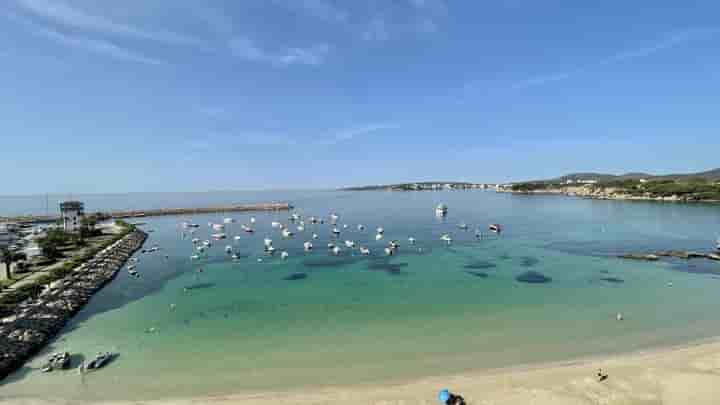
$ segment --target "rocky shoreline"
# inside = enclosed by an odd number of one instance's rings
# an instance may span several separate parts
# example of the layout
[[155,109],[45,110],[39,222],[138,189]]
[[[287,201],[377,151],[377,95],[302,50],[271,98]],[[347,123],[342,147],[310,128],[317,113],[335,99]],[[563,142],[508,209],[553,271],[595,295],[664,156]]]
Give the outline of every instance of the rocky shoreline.
[[11,316],[0,319],[0,381],[19,367],[32,356],[41,350],[90,299],[92,295],[114,278],[117,273],[131,256],[142,247],[147,237],[145,232],[135,229],[116,242],[103,250],[90,260],[74,269],[70,275],[46,285],[44,290],[36,297],[19,304]]
[[627,194],[616,188],[595,188],[584,186],[570,186],[566,187],[538,189],[539,190],[523,190],[501,189],[496,191],[515,194],[530,195],[557,195],[602,200],[641,201],[674,202],[691,203],[695,202],[710,203],[720,203],[718,200],[706,199],[690,199],[675,195],[669,196],[635,195]]

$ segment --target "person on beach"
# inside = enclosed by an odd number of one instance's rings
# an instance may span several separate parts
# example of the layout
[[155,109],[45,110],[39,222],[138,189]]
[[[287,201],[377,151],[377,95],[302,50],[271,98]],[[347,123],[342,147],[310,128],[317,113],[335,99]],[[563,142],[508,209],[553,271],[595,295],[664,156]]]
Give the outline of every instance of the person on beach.
[[599,368],[597,374],[597,378],[599,382],[601,382],[607,379],[609,374],[603,373],[601,368]]

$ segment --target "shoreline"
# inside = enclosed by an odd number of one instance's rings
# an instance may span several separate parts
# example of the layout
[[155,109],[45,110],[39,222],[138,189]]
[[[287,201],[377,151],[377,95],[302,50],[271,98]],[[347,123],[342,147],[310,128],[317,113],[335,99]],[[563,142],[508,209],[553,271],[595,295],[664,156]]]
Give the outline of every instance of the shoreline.
[[699,203],[712,204],[720,204],[720,200],[708,199],[703,200],[685,199],[674,196],[666,197],[641,196],[625,194],[604,193],[604,192],[595,193],[587,191],[581,191],[575,190],[571,191],[563,189],[544,189],[540,190],[525,190],[521,191],[509,190],[495,190],[499,193],[505,193],[515,195],[525,195],[529,196],[540,195],[548,195],[566,197],[572,197],[581,199],[600,200],[636,202],[657,202],[680,203],[686,203],[695,204]]
[[[333,386],[310,387],[285,391],[242,392],[220,395],[142,400],[114,400],[105,402],[78,400],[43,399],[27,397],[5,398],[3,403],[14,405],[82,405],[92,403],[101,403],[111,405],[131,405],[141,403],[148,405],[194,405],[199,403],[220,405],[309,404],[346,404],[350,405],[371,404],[397,405],[416,404],[438,404],[436,392],[446,388],[465,397],[469,404],[594,405],[598,403],[632,405],[716,404],[720,394],[720,337],[713,337],[682,344],[639,350],[623,353],[587,356],[574,359],[472,371],[451,375],[433,375],[402,382]],[[596,379],[598,368],[609,375],[608,379],[601,382]]]

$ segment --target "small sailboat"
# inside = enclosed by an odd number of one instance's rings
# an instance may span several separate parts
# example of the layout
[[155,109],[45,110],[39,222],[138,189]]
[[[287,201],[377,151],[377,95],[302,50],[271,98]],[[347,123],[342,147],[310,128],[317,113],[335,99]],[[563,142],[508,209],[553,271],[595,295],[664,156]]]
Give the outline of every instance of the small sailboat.
[[312,234],[312,239],[317,239],[320,237],[315,233]]
[[328,249],[332,250],[333,249],[337,246],[333,243],[331,242],[327,244]]
[[388,247],[387,246],[384,250],[385,254],[389,256],[393,255],[394,254],[394,250]]
[[245,224],[244,223],[241,227],[244,232],[248,233],[252,233],[255,231],[252,228]]
[[295,234],[289,230],[290,229],[286,229],[288,228],[284,229],[283,228],[282,235],[285,238],[289,238],[293,236]]
[[337,246],[336,246],[332,249],[332,253],[337,256],[338,255],[341,253],[341,248]]

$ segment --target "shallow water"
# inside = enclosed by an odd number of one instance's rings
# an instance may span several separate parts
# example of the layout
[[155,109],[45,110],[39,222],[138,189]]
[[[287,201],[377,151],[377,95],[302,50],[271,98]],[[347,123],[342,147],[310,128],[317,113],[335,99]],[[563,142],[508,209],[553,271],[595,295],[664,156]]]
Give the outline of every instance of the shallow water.
[[[230,239],[215,244],[206,259],[191,264],[191,235],[183,240],[178,224],[185,218],[171,217],[147,219],[146,229],[153,229],[146,246],[161,245],[161,252],[139,256],[139,280],[123,272],[80,313],[46,352],[66,350],[90,356],[100,350],[117,350],[121,356],[107,368],[81,377],[75,372],[40,374],[43,354],[0,385],[0,397],[21,396],[78,399],[144,399],[318,386],[332,384],[378,383],[418,377],[640,349],[691,341],[720,334],[719,281],[713,273],[720,265],[696,262],[651,263],[616,260],[615,253],[671,248],[700,250],[710,248],[720,228],[720,206],[617,202],[538,196],[528,197],[477,191],[403,193],[375,192],[292,192],[293,199],[274,195],[276,200],[290,200],[302,214],[327,216],[333,209],[340,214],[339,224],[348,223],[339,240],[351,239],[373,250],[370,258],[345,250],[340,257],[328,256],[329,225],[306,225],[306,231],[286,241],[269,225],[274,219],[287,223],[287,213],[257,213],[256,233],[250,236],[239,229],[250,215],[230,215],[238,220],[225,232],[242,237],[237,243]],[[222,221],[223,215],[192,216],[191,220],[202,225],[196,236],[204,240],[211,232],[206,223]],[[288,261],[262,255],[262,239],[270,235],[278,252],[288,250]],[[531,270],[552,279],[546,283],[520,283],[515,278]],[[383,257],[382,249],[394,238],[402,244],[396,257]],[[320,236],[312,253],[304,253],[301,245],[315,230]],[[195,198],[205,204],[224,203],[231,197],[208,194]],[[443,201],[451,207],[446,219],[435,218],[433,207]],[[503,235],[491,235],[485,230],[490,222],[504,224]],[[223,249],[230,244],[243,256],[233,263]],[[238,193],[231,202],[261,201],[263,196],[245,197]],[[455,242],[448,247],[438,239],[445,232],[451,232]],[[187,206],[174,195],[168,195],[166,206]],[[375,227],[385,227],[385,239],[375,242]],[[128,208],[120,200],[102,208]],[[476,226],[486,234],[478,241],[473,234]],[[456,228],[461,221],[470,225],[469,232]],[[418,240],[413,248],[406,241],[410,235]],[[624,313],[624,322],[614,320],[617,312]],[[366,232],[356,231],[359,223],[366,225]]]

